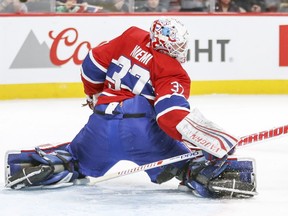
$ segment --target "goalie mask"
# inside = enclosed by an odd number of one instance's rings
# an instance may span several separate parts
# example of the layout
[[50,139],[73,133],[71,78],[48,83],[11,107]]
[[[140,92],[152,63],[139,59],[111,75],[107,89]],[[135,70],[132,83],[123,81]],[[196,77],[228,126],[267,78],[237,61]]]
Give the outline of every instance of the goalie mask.
[[168,54],[170,56],[177,59],[181,63],[186,62],[187,57],[188,45],[187,47],[188,39],[188,31],[181,22],[173,18],[166,18],[160,19],[154,21],[151,26],[150,31],[151,46],[156,50],[162,53]]

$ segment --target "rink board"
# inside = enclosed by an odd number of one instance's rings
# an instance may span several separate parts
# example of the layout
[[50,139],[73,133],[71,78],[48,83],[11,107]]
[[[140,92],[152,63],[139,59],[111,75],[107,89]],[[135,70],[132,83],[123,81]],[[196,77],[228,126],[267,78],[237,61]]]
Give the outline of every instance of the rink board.
[[[80,97],[84,96],[80,78],[80,66],[89,49],[103,41],[111,39],[119,35],[127,28],[134,25],[148,30],[152,21],[158,18],[160,14],[151,15],[143,14],[134,15],[104,14],[85,14],[74,16],[68,15],[28,14],[24,15],[0,16],[0,99],[31,98],[45,98]],[[192,80],[191,95],[206,94],[288,94],[288,14],[260,14],[256,15],[244,14],[203,14],[180,13],[168,15],[179,18],[187,27],[190,33],[189,40],[190,60],[183,65]],[[14,32],[17,25],[17,33]]]

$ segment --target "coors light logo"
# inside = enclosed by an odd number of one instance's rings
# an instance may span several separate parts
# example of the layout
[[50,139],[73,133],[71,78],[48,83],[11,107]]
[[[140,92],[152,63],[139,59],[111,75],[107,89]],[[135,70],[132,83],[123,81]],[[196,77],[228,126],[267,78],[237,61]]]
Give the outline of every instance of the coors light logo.
[[[41,44],[37,39],[32,30],[27,37],[12,63],[10,68],[53,68],[58,67],[65,64],[70,61],[73,61],[76,65],[80,65],[82,63],[83,59],[80,58],[80,51],[84,49],[87,53],[91,49],[91,45],[88,41],[84,41],[79,43],[78,38],[78,31],[74,28],[67,28],[58,33],[51,31],[49,32],[49,36],[52,40],[51,48],[44,42]],[[288,25],[280,25],[279,28],[279,66],[288,66]],[[59,56],[59,49],[64,47],[67,48],[71,48],[69,52],[65,52],[65,56]]]
[[[58,33],[50,31],[48,35],[52,40],[52,44],[50,48],[48,46],[45,42],[41,43],[38,41],[33,31],[30,31],[22,46],[17,54],[10,67],[15,69],[20,68],[53,68],[58,67],[65,64],[70,61],[72,61],[77,65],[81,64],[83,60],[80,56],[81,51],[84,51],[86,53],[91,49],[91,45],[88,41],[80,42],[78,40],[78,33],[76,29],[72,28],[67,28]],[[63,51],[60,57],[61,50],[64,49],[68,51],[64,53],[63,57]]]

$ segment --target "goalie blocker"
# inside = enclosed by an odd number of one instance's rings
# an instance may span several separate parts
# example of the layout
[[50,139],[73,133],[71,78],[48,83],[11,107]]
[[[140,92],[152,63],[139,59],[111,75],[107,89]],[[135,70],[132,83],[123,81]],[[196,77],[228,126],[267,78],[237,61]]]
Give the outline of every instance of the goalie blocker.
[[218,158],[221,158],[228,154],[231,154],[238,141],[235,137],[226,132],[221,128],[217,125],[211,121],[206,119],[199,110],[195,108],[179,123],[176,127],[178,131],[182,136],[183,143],[189,148],[193,148],[198,147],[208,153]]

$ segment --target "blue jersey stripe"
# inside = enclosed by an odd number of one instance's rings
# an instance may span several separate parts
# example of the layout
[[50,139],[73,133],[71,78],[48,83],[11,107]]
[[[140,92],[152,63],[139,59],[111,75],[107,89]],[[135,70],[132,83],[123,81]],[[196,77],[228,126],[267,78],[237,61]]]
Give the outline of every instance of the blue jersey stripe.
[[82,72],[84,76],[88,78],[87,80],[89,80],[93,82],[94,83],[102,83],[105,81],[106,77],[106,71],[102,70],[105,69],[98,64],[95,64],[95,61],[92,61],[90,57],[90,55],[87,55],[82,64]]
[[172,107],[179,107],[180,109],[187,108],[185,109],[190,109],[190,105],[188,101],[181,95],[178,95],[174,94],[176,95],[172,95],[169,97],[164,97],[161,99],[156,102],[158,103],[155,103],[155,108],[156,114],[162,113],[164,111]]

